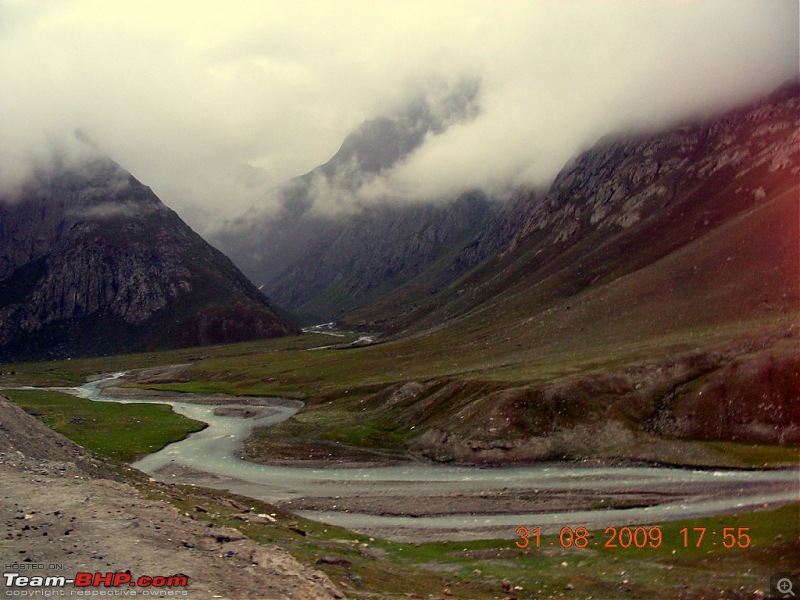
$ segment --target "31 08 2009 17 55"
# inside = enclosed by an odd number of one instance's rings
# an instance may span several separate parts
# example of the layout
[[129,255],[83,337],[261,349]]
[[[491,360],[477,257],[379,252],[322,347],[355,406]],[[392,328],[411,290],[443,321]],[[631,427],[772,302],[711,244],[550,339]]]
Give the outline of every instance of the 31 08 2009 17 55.
[[[661,547],[667,541],[660,526],[606,527],[602,536],[598,536],[583,526],[561,528],[557,537],[547,541],[543,539],[541,527],[531,528],[520,526],[515,531],[518,538],[515,543],[518,548],[539,548],[543,546],[559,546],[565,549],[572,548],[585,548],[593,546],[607,548],[636,548],[640,549]],[[686,548],[719,547],[727,549],[740,548],[747,548],[752,544],[748,527],[722,527],[714,529],[703,527],[684,527],[679,532],[679,537],[674,542],[673,546]]]

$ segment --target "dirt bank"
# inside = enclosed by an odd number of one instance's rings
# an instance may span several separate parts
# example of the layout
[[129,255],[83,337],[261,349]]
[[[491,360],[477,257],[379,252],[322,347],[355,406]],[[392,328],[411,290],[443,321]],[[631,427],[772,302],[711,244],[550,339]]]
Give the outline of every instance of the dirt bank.
[[[233,528],[210,527],[180,513],[171,505],[146,498],[131,485],[108,478],[112,471],[93,459],[82,449],[46,427],[0,396],[0,525],[0,552],[6,572],[17,572],[24,576],[38,575],[71,577],[81,571],[129,571],[134,577],[185,574],[189,577],[188,597],[198,599],[279,599],[316,600],[345,597],[324,574],[302,565],[280,548],[255,544]],[[50,564],[63,565],[61,569],[48,569]],[[36,565],[45,565],[44,570],[36,570]]]

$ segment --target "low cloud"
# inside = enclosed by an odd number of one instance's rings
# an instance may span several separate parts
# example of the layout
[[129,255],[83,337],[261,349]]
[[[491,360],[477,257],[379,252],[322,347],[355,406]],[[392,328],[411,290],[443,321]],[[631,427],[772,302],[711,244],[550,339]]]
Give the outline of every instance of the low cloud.
[[[66,172],[74,173],[87,178],[96,171],[98,161],[107,162],[107,157],[85,133],[79,130],[75,130],[69,134],[52,134],[36,136],[36,145],[29,144],[30,138],[19,144],[10,143],[0,151],[0,202],[16,202],[22,194],[30,191],[40,184],[46,184],[48,180]],[[116,192],[121,187],[127,187],[129,183],[124,173],[117,171],[111,175],[107,172],[101,189],[85,189],[84,194],[100,195],[109,192]]]
[[117,217],[130,217],[142,214],[142,209],[138,206],[130,204],[106,203],[102,203],[89,207],[70,211],[69,214],[76,217],[101,220],[106,219],[111,219]]
[[[406,159],[365,182],[356,198],[338,200],[368,202],[381,197],[435,198],[476,186],[494,188],[518,181],[545,185],[568,159],[610,131],[652,129],[685,118],[718,112],[766,92],[798,74],[798,6],[795,0],[714,0],[509,2],[348,2],[346,6],[325,1],[221,3],[150,2],[124,3],[87,0],[44,2],[0,1],[0,114],[0,187],[13,191],[54,137],[69,137],[76,126],[201,231],[220,219],[234,218],[256,202],[268,203],[269,190],[326,162],[365,120],[400,114],[418,98],[446,94],[466,81],[480,82],[479,109],[427,133],[423,143]],[[321,198],[332,193],[317,182]]]

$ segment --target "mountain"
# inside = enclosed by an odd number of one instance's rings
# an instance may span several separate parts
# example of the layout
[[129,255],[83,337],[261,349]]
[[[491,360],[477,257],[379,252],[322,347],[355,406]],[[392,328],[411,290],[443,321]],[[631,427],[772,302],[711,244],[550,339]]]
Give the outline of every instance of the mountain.
[[[549,314],[547,321],[557,322],[553,307],[585,293],[587,312],[580,313],[587,323],[617,313],[615,306],[636,305],[639,319],[667,330],[681,325],[755,318],[796,307],[798,262],[791,242],[797,238],[794,215],[797,195],[797,91],[792,84],[761,101],[709,120],[681,124],[653,134],[611,134],[566,164],[547,191],[520,187],[487,218],[477,235],[439,267],[455,276],[446,281],[441,294],[429,297],[411,282],[396,286],[379,301],[355,308],[340,319],[350,325],[366,323],[397,334],[427,331],[429,327],[467,326],[461,318],[495,324],[511,314]],[[729,252],[723,259],[706,254],[713,246],[715,253]],[[769,232],[759,218],[775,226]],[[480,264],[463,281],[456,280]],[[572,322],[578,313],[572,312],[565,321]]]
[[[423,144],[427,136],[439,135],[452,125],[474,118],[478,113],[479,81],[466,80],[449,89],[414,100],[395,116],[370,119],[349,135],[328,162],[270,192],[246,214],[209,235],[211,241],[229,255],[242,270],[273,299],[307,323],[329,321],[381,297],[397,287],[411,281],[470,242],[497,207],[493,201],[477,190],[443,202],[363,202],[358,193],[378,176],[400,162]],[[424,294],[433,293],[442,286],[441,274],[433,274]]]
[[394,319],[374,353],[391,354],[396,362],[426,351],[425,364],[447,365],[449,374],[401,385],[370,419],[413,428],[418,436],[408,443],[415,453],[443,460],[502,463],[570,457],[625,456],[680,463],[691,454],[678,442],[704,440],[796,445],[800,440],[800,93],[794,84],[754,104],[710,120],[681,125],[658,133],[609,136],[565,166],[546,194],[519,189],[497,217],[455,260],[488,254],[484,261],[412,312]]
[[332,222],[329,230],[308,246],[304,255],[291,263],[288,268],[272,279],[269,288],[270,296],[308,320],[338,320],[345,314],[368,303],[378,301],[399,285],[422,282],[419,294],[424,298],[437,292],[453,278],[448,271],[441,271],[462,247],[469,243],[491,216],[496,206],[479,191],[463,195],[446,206],[431,204],[369,206],[345,219]]
[[800,100],[795,86],[789,86],[760,102],[709,121],[682,125],[651,135],[609,135],[563,168],[546,195],[519,188],[496,219],[458,257],[466,261],[473,253],[490,256],[481,266],[399,326],[417,330],[460,319],[486,319],[501,307],[505,314],[535,315],[558,307],[575,311],[557,318],[565,326],[581,317],[587,325],[597,319],[632,320],[635,314],[652,332],[703,323],[739,321],[798,309],[798,182],[800,178]]
[[92,156],[83,160],[59,158],[50,166],[38,169],[19,194],[0,199],[0,360],[41,359],[93,355],[239,341],[298,333],[298,328],[282,317],[226,257],[205,242],[146,187],[108,158]]
[[[636,314],[648,321],[651,301],[658,298],[662,329],[685,324],[759,315],[764,303],[786,308],[795,292],[786,289],[758,306],[756,286],[781,287],[777,280],[765,281],[766,273],[791,274],[791,254],[771,254],[774,264],[754,250],[731,252],[722,264],[698,263],[686,274],[686,256],[705,257],[705,240],[716,240],[718,253],[736,240],[714,237],[734,231],[736,219],[743,219],[742,236],[757,217],[751,213],[797,179],[790,163],[796,125],[790,121],[797,94],[791,85],[768,99],[713,119],[678,124],[664,132],[610,135],[566,165],[548,190],[517,189],[504,203],[475,191],[448,202],[350,205],[361,184],[404,159],[428,136],[447,129],[448,123],[470,118],[475,111],[472,92],[462,90],[446,105],[455,106],[449,119],[431,116],[448,113],[422,104],[399,117],[370,120],[345,140],[337,154],[326,164],[272,192],[278,196],[281,209],[276,213],[252,211],[211,238],[271,297],[307,323],[334,320],[371,329],[415,332],[475,313],[485,320],[492,306],[516,297],[522,312],[548,311],[555,303],[586,292],[618,290],[582,315],[591,324],[599,313],[614,312],[614,302],[629,303],[640,294],[647,295]],[[344,212],[317,210],[320,202],[350,207]],[[670,257],[678,261],[668,276],[656,271]],[[741,270],[763,268],[764,277],[740,277]],[[479,265],[463,282],[453,283]],[[665,288],[655,292],[656,280]]]

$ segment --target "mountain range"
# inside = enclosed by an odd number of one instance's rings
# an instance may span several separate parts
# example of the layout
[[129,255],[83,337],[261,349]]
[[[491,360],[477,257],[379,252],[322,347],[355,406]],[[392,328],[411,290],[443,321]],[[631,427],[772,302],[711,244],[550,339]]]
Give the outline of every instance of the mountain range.
[[[714,118],[681,123],[660,132],[611,134],[567,164],[547,189],[519,188],[502,198],[477,190],[427,201],[362,203],[359,192],[379,175],[408,158],[427,139],[479,114],[479,84],[467,81],[435,100],[419,100],[396,115],[366,121],[327,163],[266,193],[265,201],[209,237],[234,263],[201,239],[140,182],[108,158],[98,156],[80,163],[63,160],[39,169],[17,197],[0,200],[0,348],[7,359],[99,354],[245,340],[299,332],[286,316],[305,324],[330,320],[384,334],[384,339],[469,330],[475,340],[501,336],[520,349],[567,339],[586,345],[608,338],[645,338],[693,328],[721,326],[790,314],[798,309],[798,92],[794,83],[761,100]],[[270,302],[234,265],[264,291]]]
[[[365,329],[420,330],[470,313],[483,314],[504,297],[525,298],[523,313],[547,308],[554,301],[602,288],[607,305],[630,303],[647,289],[646,302],[658,300],[663,309],[657,322],[668,328],[682,322],[761,315],[768,305],[778,312],[795,307],[793,231],[790,199],[797,182],[797,92],[793,83],[760,101],[715,118],[681,123],[658,133],[609,135],[565,166],[547,190],[520,187],[504,198],[493,198],[478,189],[449,199],[400,203],[379,202],[342,213],[327,213],[313,209],[321,200],[310,190],[324,188],[328,204],[344,203],[357,186],[338,184],[341,165],[349,164],[347,181],[363,181],[411,155],[422,130],[432,130],[431,120],[401,118],[372,120],[350,136],[330,162],[272,192],[283,199],[279,213],[260,211],[257,206],[210,237],[270,297],[305,323],[334,320]],[[752,230],[760,220],[782,224],[783,236]],[[376,146],[392,148],[382,153],[374,152]],[[726,257],[707,255],[713,249]],[[464,284],[455,283],[469,272]],[[311,184],[323,178],[325,186]]]
[[[375,179],[413,154],[429,136],[441,135],[451,126],[474,118],[479,112],[480,82],[466,79],[451,89],[414,100],[396,115],[370,119],[349,135],[328,162],[267,192],[262,200],[244,215],[207,234],[211,242],[232,258],[245,274],[271,298],[305,324],[336,320],[355,308],[377,300],[390,291],[440,264],[443,258],[456,252],[477,235],[499,205],[479,189],[437,201],[405,202],[392,199],[363,200],[360,193]],[[436,292],[438,284],[425,292]]]

